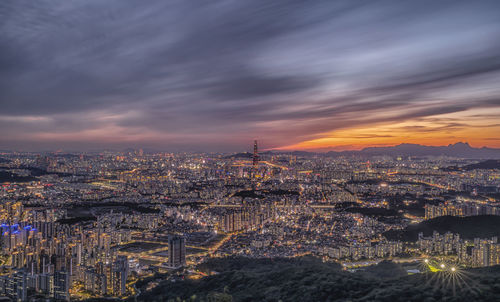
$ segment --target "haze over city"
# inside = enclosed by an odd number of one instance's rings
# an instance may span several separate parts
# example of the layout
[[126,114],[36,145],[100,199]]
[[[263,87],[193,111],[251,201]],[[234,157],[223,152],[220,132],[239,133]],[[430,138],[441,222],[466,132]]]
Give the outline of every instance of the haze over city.
[[500,41],[499,1],[281,1],[211,1],[192,3],[184,1],[93,1],[1,1],[0,6],[0,148],[26,150],[77,150],[118,149],[139,147],[167,151],[240,151],[248,149],[248,141],[258,138],[266,149],[305,150],[344,150],[409,143],[441,145],[464,141],[475,147],[500,147]]

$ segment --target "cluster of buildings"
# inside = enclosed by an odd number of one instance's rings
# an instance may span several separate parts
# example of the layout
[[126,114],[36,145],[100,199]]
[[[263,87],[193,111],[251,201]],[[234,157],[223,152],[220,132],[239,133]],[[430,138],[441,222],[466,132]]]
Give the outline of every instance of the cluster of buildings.
[[[68,301],[72,298],[80,298],[109,296],[114,297],[124,297],[131,293],[131,288],[126,284],[131,271],[130,264],[134,262],[119,248],[133,241],[132,230],[116,229],[116,224],[130,222],[131,216],[113,213],[87,225],[80,224],[74,225],[58,222],[53,210],[34,209],[24,209],[17,217],[21,219],[12,219],[0,225],[0,266],[4,269],[0,275],[0,296],[4,295],[24,302],[30,293],[52,299]],[[168,236],[168,257],[161,263],[170,268],[178,268],[186,265],[186,245],[184,236]],[[19,208],[16,204],[14,208]]]
[[422,232],[419,235],[417,243],[420,251],[429,255],[456,255],[459,262],[465,265],[475,267],[480,267],[491,266],[500,264],[500,244],[497,237],[489,238],[491,239],[477,238],[470,240],[461,239],[459,234],[455,234],[448,232],[442,235],[435,231],[431,237],[424,237]]
[[[112,227],[116,229],[127,228],[137,228],[147,230],[151,230],[155,229],[159,227],[161,223],[161,216],[156,214],[139,213],[125,214],[121,212],[113,213],[111,210],[111,212],[98,216],[97,221],[98,224],[104,226]],[[124,232],[129,234],[131,232]]]
[[241,208],[232,209],[230,208],[220,214],[219,219],[219,226],[223,232],[235,232],[243,230],[251,229],[256,227],[261,226],[273,218],[274,214],[273,208],[268,205],[266,206],[245,206]]
[[6,201],[0,204],[0,217],[1,221],[19,221],[22,219],[22,215],[24,211],[23,203],[19,202]]
[[[12,297],[11,288],[22,289],[22,293],[30,291],[55,299],[70,300],[70,288],[79,284],[87,291],[100,295],[123,296],[127,292],[126,283],[128,275],[128,261],[126,256],[120,256],[111,247],[112,243],[111,236],[103,231],[88,231],[81,228],[55,222],[39,221],[21,221],[14,224],[3,223],[0,227],[1,233],[0,241],[3,258],[3,263],[9,272],[6,276],[13,274],[21,277],[12,279],[8,277],[0,285],[0,291]],[[17,280],[13,287],[12,280]]]
[[391,257],[395,257],[402,254],[404,245],[399,241],[389,241],[385,242],[381,242],[374,244],[367,242],[358,244],[354,243],[336,247],[326,247],[318,251],[320,255],[324,255],[336,260],[347,259],[354,260],[354,261],[362,259],[374,259],[376,258],[381,259]]
[[[380,156],[365,158],[308,154],[258,153],[255,147],[254,153],[223,154],[219,153],[180,153],[108,152],[77,154],[44,153],[7,153],[1,155],[0,170],[9,172],[0,187],[1,252],[0,257],[0,294],[22,300],[34,295],[63,300],[93,297],[125,297],[134,294],[133,283],[156,272],[181,271],[209,258],[236,255],[251,257],[295,257],[311,254],[335,260],[383,259],[397,256],[405,252],[403,242],[386,240],[382,234],[389,230],[406,228],[410,223],[441,216],[499,215],[496,196],[500,182],[500,172],[494,169],[451,172],[445,168],[457,165],[457,160],[445,157],[419,158]],[[467,265],[480,266],[478,258],[493,260],[495,242],[467,242],[465,252],[460,254]],[[459,255],[458,242],[446,238],[431,246],[421,237],[423,252]],[[468,199],[459,203],[458,191]],[[8,174],[18,175],[10,180]]]
[[437,205],[431,205],[429,204],[425,205],[425,219],[431,219],[442,216],[456,216],[463,217],[467,216],[490,215],[500,215],[500,206],[496,206],[487,204],[470,202],[447,202]]

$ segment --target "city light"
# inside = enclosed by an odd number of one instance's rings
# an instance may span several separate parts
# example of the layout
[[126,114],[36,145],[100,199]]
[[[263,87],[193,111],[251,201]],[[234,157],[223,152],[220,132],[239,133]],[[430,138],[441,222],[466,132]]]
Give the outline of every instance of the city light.
[[[297,158],[288,154],[260,153],[255,142],[244,160],[232,154],[215,157],[211,154],[145,154],[141,151],[122,154],[50,157],[44,161],[45,169],[56,175],[0,190],[0,218],[3,253],[0,258],[5,274],[0,277],[0,290],[12,280],[20,280],[18,286],[25,286],[27,295],[34,289],[32,283],[20,282],[31,275],[41,279],[49,277],[58,296],[63,300],[106,296],[127,299],[141,292],[149,292],[164,280],[204,282],[204,278],[219,272],[201,273],[199,268],[212,258],[228,262],[227,257],[249,257],[253,259],[315,257],[325,263],[338,262],[346,272],[383,265],[387,260],[407,265],[407,274],[425,274],[426,284],[454,292],[461,288],[475,285],[468,275],[468,268],[500,264],[496,258],[477,256],[495,252],[499,245],[495,238],[464,239],[460,233],[419,232],[416,242],[387,237],[388,231],[404,233],[407,228],[420,228],[422,223],[410,224],[414,217],[420,221],[435,219],[445,214],[455,216],[463,223],[460,215],[476,216],[480,213],[499,214],[498,206],[475,200],[459,199],[439,204],[420,205],[424,217],[393,205],[405,193],[406,206],[418,206],[418,197],[432,188],[434,196],[447,196],[450,185],[458,190],[471,180],[456,174],[428,176],[428,167],[448,167],[456,161],[452,159],[416,162],[390,158],[370,161],[368,169],[364,159],[325,158],[316,156]],[[8,158],[17,165],[28,166],[41,158],[38,154],[12,155]],[[412,164],[412,173],[386,173],[386,169],[397,170],[400,164]],[[138,289],[133,286],[158,273],[163,275]],[[65,171],[79,171],[85,178],[68,178]],[[334,182],[322,177],[330,173],[342,175]],[[492,178],[489,169],[478,181],[489,182]],[[52,297],[49,291],[41,289],[37,294]],[[385,219],[380,222],[372,213],[382,214]],[[391,218],[394,213],[401,213],[402,220]],[[55,271],[51,259],[56,259],[59,269]],[[373,173],[382,174],[384,179],[374,178]],[[48,181],[53,185],[48,187],[43,184]],[[30,270],[18,267],[26,264]]]

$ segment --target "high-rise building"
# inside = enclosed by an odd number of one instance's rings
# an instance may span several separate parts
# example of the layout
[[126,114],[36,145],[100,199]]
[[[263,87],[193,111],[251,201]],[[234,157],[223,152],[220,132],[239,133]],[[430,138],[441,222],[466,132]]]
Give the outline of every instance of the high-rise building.
[[16,270],[7,275],[0,276],[0,295],[4,295],[9,297],[14,298],[14,301],[26,301],[27,297],[27,274],[22,270]]
[[178,236],[169,236],[168,242],[169,244],[169,249],[168,266],[174,268],[180,267],[186,264],[185,257],[186,252],[185,245],[185,241],[184,237]]
[[54,274],[54,299],[57,300],[64,300],[69,301],[70,299],[69,293],[70,281],[68,272],[62,271],[56,271]]
[[253,166],[255,167],[258,163],[259,159],[258,152],[258,147],[257,140],[254,140],[254,145],[253,156],[252,160],[253,158]]
[[117,296],[121,296],[125,295],[126,291],[126,283],[129,269],[127,256],[117,256],[116,260],[113,264],[112,281],[112,285],[113,295]]
[[107,293],[107,280],[105,275],[101,273],[89,268],[84,273],[83,279],[84,287],[86,290],[97,294],[104,295]]

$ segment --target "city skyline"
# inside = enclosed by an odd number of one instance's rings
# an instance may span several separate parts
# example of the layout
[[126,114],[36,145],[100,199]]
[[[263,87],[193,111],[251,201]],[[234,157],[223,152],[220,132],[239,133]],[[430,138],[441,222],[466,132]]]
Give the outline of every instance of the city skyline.
[[170,1],[106,0],[0,0],[0,301],[114,301],[118,302],[327,301],[500,301],[500,0],[351,1],[251,0]]
[[250,149],[247,143],[257,138],[263,149],[323,151],[336,150],[356,150],[372,146],[389,146],[408,143],[436,146],[467,142],[474,147],[500,148],[500,87],[500,45],[497,38],[500,34],[499,3],[495,1],[420,1],[412,3],[381,1],[367,3],[337,2],[302,3],[298,1],[268,2],[212,2],[201,5],[156,1],[145,4],[131,1],[35,2],[4,1],[0,5],[0,90],[0,148],[19,150],[87,150],[137,148],[171,151],[241,151]]
[[230,301],[332,301],[350,299],[362,301],[393,301],[454,300],[495,301],[500,295],[497,279],[500,275],[500,166],[498,150],[475,149],[483,158],[466,156],[471,149],[464,143],[448,147],[458,153],[443,155],[441,148],[420,148],[420,155],[410,156],[401,149],[382,148],[376,153],[345,153],[338,156],[325,156],[304,152],[259,152],[259,142],[253,141],[254,151],[245,154],[181,153],[147,153],[140,149],[127,152],[72,153],[4,152],[0,155],[0,295],[16,301],[29,301],[35,297],[50,301],[94,301],[104,298],[114,301],[173,301],[177,300],[206,301],[215,296]]

